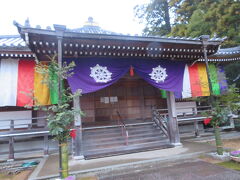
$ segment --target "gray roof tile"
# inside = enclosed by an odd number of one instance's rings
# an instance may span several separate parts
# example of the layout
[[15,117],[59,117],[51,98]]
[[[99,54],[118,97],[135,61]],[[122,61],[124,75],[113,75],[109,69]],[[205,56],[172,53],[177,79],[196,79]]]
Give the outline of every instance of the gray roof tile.
[[26,47],[26,43],[25,42],[20,36],[21,35],[0,35],[0,47]]

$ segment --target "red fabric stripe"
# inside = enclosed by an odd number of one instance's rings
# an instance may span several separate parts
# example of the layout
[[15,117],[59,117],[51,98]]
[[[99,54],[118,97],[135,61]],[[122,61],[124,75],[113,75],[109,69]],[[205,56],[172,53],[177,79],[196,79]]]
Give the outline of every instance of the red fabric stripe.
[[32,98],[31,98],[34,87],[34,74],[35,62],[31,60],[21,60],[19,61],[18,72],[18,78],[17,97],[17,106],[24,106],[26,105],[31,106],[33,105],[33,101]]
[[200,82],[198,70],[198,66],[196,62],[194,65],[190,66],[189,67],[190,84],[191,85],[192,97],[195,97],[202,96],[201,84]]

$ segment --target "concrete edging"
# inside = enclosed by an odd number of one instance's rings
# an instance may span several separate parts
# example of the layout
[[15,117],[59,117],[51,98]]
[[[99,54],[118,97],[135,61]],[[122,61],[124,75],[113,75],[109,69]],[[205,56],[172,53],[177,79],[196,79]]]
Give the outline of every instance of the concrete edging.
[[[116,165],[107,166],[99,168],[96,168],[85,170],[76,171],[70,172],[70,175],[77,175],[81,174],[82,176],[91,175],[94,173],[105,173],[109,171],[118,170],[119,170],[123,169],[127,167],[128,169],[131,168],[135,168],[142,165],[148,165],[154,163],[165,162],[169,162],[179,160],[192,158],[200,155],[206,153],[206,151],[199,151],[201,152],[197,152],[181,155],[176,155],[169,157],[153,159],[140,161],[137,162],[127,163]],[[54,175],[38,177],[33,178],[35,179],[29,179],[32,180],[42,180],[58,178],[59,176],[58,174],[54,174]]]
[[34,180],[38,177],[37,176],[42,168],[46,162],[49,156],[44,156],[44,157],[40,162],[39,164],[34,170],[31,174],[28,179],[30,180]]

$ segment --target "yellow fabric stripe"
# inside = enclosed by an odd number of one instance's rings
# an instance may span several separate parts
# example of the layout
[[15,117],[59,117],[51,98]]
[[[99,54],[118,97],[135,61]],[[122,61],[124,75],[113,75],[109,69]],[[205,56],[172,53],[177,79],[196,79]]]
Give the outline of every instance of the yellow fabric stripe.
[[208,79],[207,75],[206,66],[204,63],[198,63],[198,70],[200,82],[202,94],[202,96],[210,96],[210,92]]
[[48,85],[45,83],[43,83],[44,79],[49,77],[47,76],[42,74],[36,71],[36,69],[35,68],[34,77],[34,93],[35,105],[49,105],[51,104],[50,99],[50,93]]

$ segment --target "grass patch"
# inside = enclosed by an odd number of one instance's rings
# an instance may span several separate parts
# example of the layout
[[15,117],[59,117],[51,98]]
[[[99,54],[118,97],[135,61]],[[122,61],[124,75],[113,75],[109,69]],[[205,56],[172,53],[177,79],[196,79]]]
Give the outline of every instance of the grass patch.
[[0,174],[0,179],[3,180],[12,180],[14,177],[12,175]]
[[217,163],[217,165],[222,166],[226,168],[232,169],[235,170],[240,171],[240,163],[239,163],[232,161],[225,161],[227,162],[223,162]]

